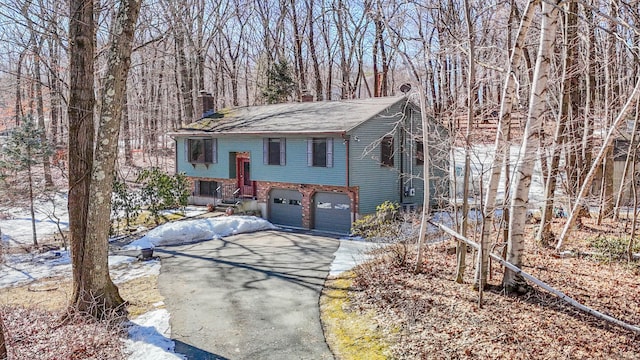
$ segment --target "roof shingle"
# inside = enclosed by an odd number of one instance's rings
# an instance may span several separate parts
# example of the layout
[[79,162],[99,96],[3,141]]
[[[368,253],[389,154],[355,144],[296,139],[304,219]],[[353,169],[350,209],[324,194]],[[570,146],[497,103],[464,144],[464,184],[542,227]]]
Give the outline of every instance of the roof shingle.
[[334,133],[345,132],[370,119],[400,101],[406,101],[406,97],[382,97],[365,99],[315,102],[290,103],[236,108],[216,112],[213,116],[204,118],[185,126],[174,134],[205,132],[210,133],[241,134],[298,133]]

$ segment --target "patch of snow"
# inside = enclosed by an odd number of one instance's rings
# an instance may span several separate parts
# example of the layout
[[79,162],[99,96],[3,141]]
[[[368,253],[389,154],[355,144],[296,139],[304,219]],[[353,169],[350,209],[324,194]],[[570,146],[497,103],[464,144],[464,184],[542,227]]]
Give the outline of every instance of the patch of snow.
[[[0,288],[24,284],[41,279],[49,277],[71,277],[72,269],[70,256],[68,251],[55,250],[39,254],[9,254],[4,256],[4,263],[0,264]],[[139,277],[159,274],[160,263],[157,261],[138,262],[135,257],[119,256],[109,256],[110,273],[115,283],[120,283],[125,282]]]
[[129,337],[125,342],[125,350],[128,354],[128,360],[144,360],[148,359],[161,360],[187,359],[183,356],[179,355],[174,352],[175,344],[170,338],[170,328],[169,321],[170,315],[166,309],[156,309],[141,315],[130,322],[131,324],[128,330]]
[[154,275],[159,276],[161,265],[159,260],[150,260],[148,261],[137,261],[129,263],[128,267],[111,269],[110,272],[111,277],[115,284],[123,283],[137,278]]
[[109,266],[112,267],[130,263],[135,261],[137,259],[135,258],[130,256],[114,255],[113,256],[109,256],[108,261]]
[[261,218],[252,216],[227,216],[220,217],[172,222],[161,225],[153,229],[141,238],[124,247],[126,250],[136,250],[166,245],[174,245],[203,240],[216,239],[232,235],[271,229],[277,229],[274,225],[267,221]]
[[[486,188],[488,185],[495,149],[494,144],[488,144],[484,145],[474,145],[471,150],[470,158],[471,168],[470,180],[471,192],[478,196],[480,195],[480,184],[482,183],[485,188],[482,194],[486,194]],[[529,198],[530,208],[538,208],[544,201],[544,183],[538,153],[532,154],[536,157],[530,187]],[[456,167],[456,179],[457,194],[458,198],[462,192],[462,177],[465,157],[465,149],[462,147],[455,147],[454,152],[453,161],[451,165]],[[525,156],[532,156],[530,155],[521,154],[521,146],[517,145],[513,145],[509,147],[510,154],[511,172],[515,170],[515,164]],[[497,201],[500,202],[505,198],[504,180],[505,174],[503,173],[500,178],[497,193]],[[512,173],[510,177],[512,182],[516,179]],[[479,199],[473,201],[479,201]]]
[[341,239],[339,247],[335,253],[335,257],[331,264],[329,274],[331,276],[335,276],[350,270],[356,266],[369,260],[373,257],[367,253],[384,245],[383,244],[360,241],[354,241]]
[[182,215],[186,217],[192,217],[200,215],[208,212],[207,208],[206,207],[198,206],[188,206],[183,209],[178,209],[164,210],[160,212],[160,213],[164,215],[173,214],[178,214]]
[[[38,238],[58,232],[58,223],[62,230],[68,229],[68,223],[67,196],[66,192],[57,192],[50,198],[43,197],[37,198],[34,202],[36,233]],[[10,208],[5,211],[9,218],[0,222],[0,233],[2,233],[2,241],[10,246],[29,245],[33,242],[31,214],[29,208]]]

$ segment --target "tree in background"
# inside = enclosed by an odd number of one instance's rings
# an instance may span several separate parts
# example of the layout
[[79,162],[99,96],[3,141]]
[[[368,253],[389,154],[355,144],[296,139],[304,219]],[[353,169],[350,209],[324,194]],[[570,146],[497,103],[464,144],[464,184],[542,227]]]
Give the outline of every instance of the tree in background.
[[0,168],[13,172],[14,176],[26,171],[32,224],[33,245],[38,246],[35,222],[34,200],[33,177],[33,167],[42,163],[44,158],[50,156],[52,152],[52,146],[47,142],[42,140],[43,129],[37,127],[32,118],[28,117],[20,121],[20,125],[12,130],[6,144],[0,150],[4,157],[0,161]]
[[262,95],[267,104],[273,104],[286,102],[295,88],[295,83],[292,77],[290,68],[288,62],[284,59],[280,59],[280,60],[272,64],[267,71],[266,78],[266,83],[262,89]]

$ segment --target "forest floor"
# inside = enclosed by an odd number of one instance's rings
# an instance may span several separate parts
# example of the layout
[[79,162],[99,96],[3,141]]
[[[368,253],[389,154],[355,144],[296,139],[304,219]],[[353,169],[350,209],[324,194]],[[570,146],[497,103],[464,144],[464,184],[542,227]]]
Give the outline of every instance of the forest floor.
[[[456,359],[460,358],[525,359],[637,359],[640,352],[640,336],[575,309],[548,292],[532,286],[527,294],[518,296],[505,294],[500,286],[503,270],[497,263],[493,264],[488,289],[483,292],[482,306],[478,305],[479,293],[472,289],[473,272],[472,253],[467,254],[467,268],[463,284],[455,283],[456,256],[452,250],[455,243],[449,241],[427,247],[422,272],[415,275],[413,246],[399,244],[382,251],[378,260],[356,268],[350,287],[348,311],[374,318],[378,332],[384,334],[384,340],[394,359]],[[583,227],[575,232],[564,248],[571,251],[571,255],[560,256],[556,251],[535,244],[531,235],[527,239],[523,270],[547,283],[585,305],[635,326],[640,325],[640,261],[628,262],[619,255],[629,237],[621,237],[624,227],[623,223],[604,222],[600,227],[591,219],[585,219]],[[563,222],[556,220],[554,230],[558,233]],[[528,235],[534,232],[534,225],[529,225]]]
[[[127,324],[122,318],[114,316],[101,321],[96,321],[80,314],[72,316],[66,321],[62,321],[67,313],[66,308],[72,293],[71,280],[65,276],[55,276],[36,280],[27,284],[8,287],[0,289],[0,313],[3,317],[1,322],[9,347],[9,359],[124,359],[128,358],[122,343],[127,337]],[[149,275],[125,281],[118,284],[121,296],[126,299],[129,319],[157,308],[163,299],[157,288],[157,275]],[[28,208],[29,204],[27,185],[22,178],[17,178],[16,181],[0,188],[0,220],[4,217],[8,208]],[[64,191],[67,187],[67,163],[61,163],[52,167],[54,188],[43,192],[42,168],[35,168],[34,184],[35,196],[41,200],[54,197],[57,191]],[[135,163],[141,167],[119,165],[119,175],[129,181],[133,181],[140,169],[154,166],[169,170],[173,169],[172,157],[152,157],[143,159],[140,152],[135,152],[134,157]],[[2,253],[9,254],[36,253],[61,246],[60,234],[56,233],[45,236],[38,236],[39,250],[28,244],[8,247],[0,245],[0,262]],[[36,207],[36,213],[43,210]],[[65,208],[56,210],[66,212]]]

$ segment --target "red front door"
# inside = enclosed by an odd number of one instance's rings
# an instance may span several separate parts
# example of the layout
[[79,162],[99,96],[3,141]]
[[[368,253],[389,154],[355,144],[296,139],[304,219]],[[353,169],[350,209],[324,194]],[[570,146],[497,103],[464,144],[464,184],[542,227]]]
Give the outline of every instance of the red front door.
[[240,192],[240,196],[245,197],[254,197],[254,189],[253,182],[250,175],[250,159],[246,157],[237,157],[237,185]]

